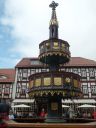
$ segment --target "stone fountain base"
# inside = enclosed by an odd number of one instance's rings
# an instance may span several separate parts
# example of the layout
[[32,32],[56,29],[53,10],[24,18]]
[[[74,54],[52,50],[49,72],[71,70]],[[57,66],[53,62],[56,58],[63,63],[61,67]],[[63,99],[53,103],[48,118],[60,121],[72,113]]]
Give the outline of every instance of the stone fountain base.
[[67,121],[63,119],[65,118],[47,118],[46,120],[45,118],[45,123],[65,123]]
[[14,121],[10,121],[12,120],[8,121],[5,121],[6,125],[7,123],[8,128],[96,128],[96,122],[86,123],[18,123]]

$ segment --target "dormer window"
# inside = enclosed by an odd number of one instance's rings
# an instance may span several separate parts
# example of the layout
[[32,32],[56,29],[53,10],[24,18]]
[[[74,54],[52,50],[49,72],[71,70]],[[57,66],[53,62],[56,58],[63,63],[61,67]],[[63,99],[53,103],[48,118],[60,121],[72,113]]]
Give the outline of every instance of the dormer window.
[[42,63],[38,60],[32,60],[31,63],[31,65],[41,65]]
[[7,79],[7,77],[3,75],[0,75],[0,79]]

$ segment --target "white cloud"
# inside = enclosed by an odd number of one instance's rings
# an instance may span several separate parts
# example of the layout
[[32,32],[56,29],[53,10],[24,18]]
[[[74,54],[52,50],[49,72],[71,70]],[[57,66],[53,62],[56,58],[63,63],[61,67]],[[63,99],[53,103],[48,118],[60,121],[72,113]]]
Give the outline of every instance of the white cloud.
[[[21,54],[23,56],[38,56],[39,52],[39,43],[45,39],[49,38],[49,31],[48,29],[49,25],[49,21],[51,17],[51,9],[48,7],[51,2],[51,0],[46,0],[48,1],[43,0],[37,1],[39,0],[7,0],[6,5],[5,16],[3,20],[2,18],[2,23],[5,24],[10,24],[13,28],[12,33],[11,31],[12,36],[16,38],[16,43],[12,49],[11,47],[11,51],[17,52]],[[95,6],[96,4],[96,0],[72,0],[67,0],[61,1],[63,0],[56,1],[59,3],[59,7],[57,9],[57,15],[59,23],[60,28],[59,29],[59,34],[62,39],[69,41],[71,48],[72,56],[79,56],[86,57],[92,59],[96,58],[96,35],[95,37],[96,29],[96,10]]]

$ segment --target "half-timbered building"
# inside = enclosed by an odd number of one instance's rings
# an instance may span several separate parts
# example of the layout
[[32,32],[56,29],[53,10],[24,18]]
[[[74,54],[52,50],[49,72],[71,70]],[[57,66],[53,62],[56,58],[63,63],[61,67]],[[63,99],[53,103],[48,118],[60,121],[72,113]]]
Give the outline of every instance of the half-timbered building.
[[[87,59],[86,58],[78,57],[72,57],[70,62],[64,65],[61,65],[59,70],[61,71],[72,72],[80,75],[81,77],[81,89],[83,93],[83,98],[96,98],[96,61]],[[15,82],[16,87],[15,92],[15,98],[22,98],[20,99],[28,98],[27,89],[28,91],[28,77],[33,74],[41,72],[49,71],[49,69],[47,65],[43,65],[39,60],[38,58],[24,58],[16,65],[15,70],[16,68],[16,84]]]
[[13,92],[14,94],[13,90],[15,79],[15,69],[0,69],[0,102],[4,101],[5,102],[11,102],[13,98],[12,99],[13,96]]

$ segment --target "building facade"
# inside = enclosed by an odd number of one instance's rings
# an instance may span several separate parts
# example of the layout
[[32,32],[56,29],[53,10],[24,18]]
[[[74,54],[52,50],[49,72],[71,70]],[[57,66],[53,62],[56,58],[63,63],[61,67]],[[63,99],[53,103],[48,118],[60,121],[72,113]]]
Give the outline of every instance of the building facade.
[[[83,93],[83,98],[94,98],[95,100],[96,96],[96,61],[90,60],[84,58],[78,57],[72,57],[70,62],[64,65],[61,65],[59,70],[61,71],[72,72],[80,75],[81,77],[81,89]],[[40,62],[39,62],[38,58],[25,58],[21,60],[16,66],[16,70],[17,74],[16,79],[17,77],[16,86],[16,91],[15,98],[28,98],[28,96],[26,92],[26,91],[28,88],[28,77],[33,74],[47,71],[48,73],[49,69],[47,65],[44,65]]]
[[[30,99],[29,95],[28,94],[29,81],[28,79],[30,75],[37,73],[44,72],[48,72],[49,70],[49,69],[48,65],[45,65],[40,62],[38,58],[23,58],[15,67],[15,69],[0,69],[0,102],[4,101],[13,103],[13,105],[23,103],[27,104],[31,106],[30,110],[32,110],[33,111],[36,106],[34,99]],[[75,99],[75,103],[77,107],[78,105],[82,104],[87,103],[96,105],[96,61],[80,57],[71,57],[71,59],[69,63],[65,64],[60,66],[59,71],[61,71],[72,72],[80,75],[81,77],[81,91],[83,92],[83,96],[82,99]],[[67,105],[71,105],[73,102],[69,99],[62,99],[62,103]]]
[[[16,65],[15,69],[0,69],[0,99],[2,102],[2,99],[8,100],[21,99],[30,99],[27,92],[28,90],[29,82],[28,77],[33,74],[43,72],[49,71],[49,70],[48,66],[41,63],[38,58],[24,58]],[[70,62],[64,65],[61,65],[59,70],[61,71],[72,72],[80,75],[81,77],[81,89],[83,93],[83,98],[86,99],[95,99],[96,101],[96,61],[87,59],[86,58],[78,57],[71,57],[71,58]]]
[[[96,104],[96,61],[80,57],[72,57],[70,58],[69,46],[68,42],[58,39],[58,24],[56,15],[55,10],[55,9],[57,5],[52,5],[53,9],[52,17],[50,21],[51,25],[49,27],[50,34],[49,38],[50,37],[48,41],[47,40],[42,42],[39,47],[40,47],[41,53],[40,55],[39,57],[35,58],[23,58],[15,67],[15,69],[0,69],[0,101],[4,100],[10,102],[11,100],[13,104],[23,103],[32,104],[33,102],[33,107],[36,107],[35,101],[29,97],[28,92],[27,94],[29,87],[29,76],[33,74],[47,72],[49,72],[50,68],[48,65],[49,62],[44,64],[42,62],[46,62],[45,58],[46,60],[47,54],[45,57],[41,54],[43,53],[45,54],[48,50],[50,53],[48,56],[49,56],[54,53],[53,52],[57,55],[58,52],[60,52],[60,54],[58,56],[63,56],[60,63],[57,64],[60,64],[58,71],[72,72],[81,76],[81,90],[83,93],[83,98],[78,100],[81,101],[77,103],[84,103],[85,103],[89,101],[90,98],[90,103]],[[50,45],[50,41],[51,37],[54,41]],[[54,66],[58,60],[55,59]],[[63,103],[65,103],[65,99],[62,99]],[[64,61],[67,62],[69,62],[65,64],[63,64]],[[40,62],[40,57],[41,55],[41,60],[44,60]],[[66,100],[66,104],[71,102],[68,101],[68,103]],[[64,53],[63,55],[61,52],[62,50]],[[58,40],[57,42],[55,41],[57,38]],[[57,53],[56,54],[56,49],[58,51]],[[67,58],[63,59],[65,58],[65,54]],[[53,58],[50,60],[53,61]],[[51,52],[51,50],[53,50],[52,53]],[[86,99],[85,102],[84,101],[84,99]],[[65,61],[66,60],[67,59],[68,59],[69,60]],[[62,48],[61,46],[62,43]],[[47,47],[42,47],[45,46]],[[52,64],[51,67],[52,69]],[[48,42],[49,40],[49,44]]]
[[15,69],[0,69],[0,102],[4,101],[7,102],[11,102],[13,98],[13,90],[15,79]]

